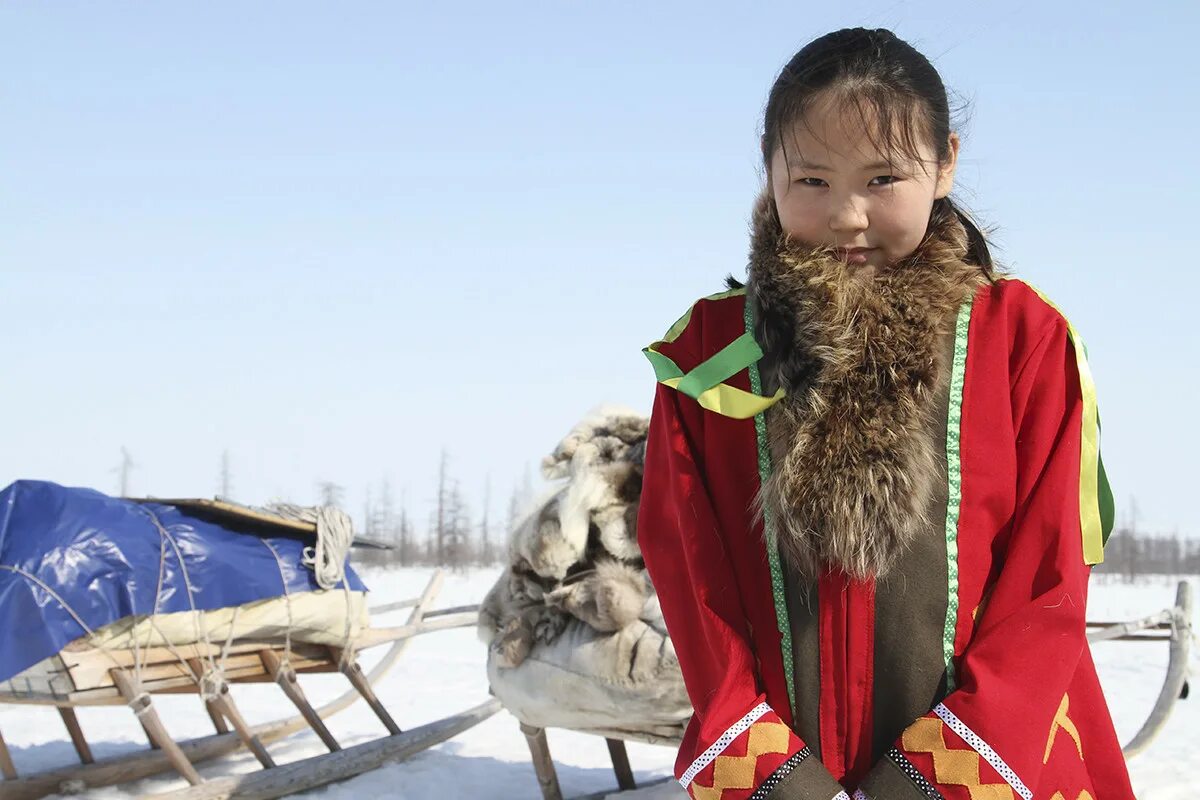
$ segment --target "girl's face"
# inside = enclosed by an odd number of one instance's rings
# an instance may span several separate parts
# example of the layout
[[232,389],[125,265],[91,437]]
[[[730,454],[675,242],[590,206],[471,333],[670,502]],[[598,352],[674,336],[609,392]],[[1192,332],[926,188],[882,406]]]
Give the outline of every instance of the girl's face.
[[857,113],[842,111],[825,100],[816,102],[805,119],[784,132],[787,154],[782,146],[776,148],[769,169],[769,180],[785,235],[812,246],[828,245],[838,249],[838,255],[850,266],[870,274],[913,253],[925,235],[934,200],[950,194],[959,144],[957,134],[950,134],[948,163],[938,165],[935,151],[922,141],[918,160],[904,154],[883,152],[873,142]]

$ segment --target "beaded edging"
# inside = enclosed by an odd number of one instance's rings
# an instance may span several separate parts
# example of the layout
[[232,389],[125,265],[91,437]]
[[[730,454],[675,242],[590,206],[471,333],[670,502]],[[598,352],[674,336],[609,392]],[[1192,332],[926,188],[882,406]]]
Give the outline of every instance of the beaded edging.
[[932,710],[938,717],[992,766],[1015,791],[1025,800],[1032,800],[1032,793],[1024,784],[1016,774],[993,749],[941,702]]
[[943,796],[925,777],[898,749],[893,747],[886,753],[886,757],[906,775],[929,800],[944,800]]
[[736,739],[747,730],[759,719],[772,710],[768,703],[763,702],[756,706],[743,717],[732,725],[707,749],[697,758],[689,768],[679,779],[679,783],[686,790],[697,775],[712,762]]
[[766,800],[770,792],[779,784],[806,758],[811,754],[811,749],[806,746],[792,755],[763,781],[747,800]]

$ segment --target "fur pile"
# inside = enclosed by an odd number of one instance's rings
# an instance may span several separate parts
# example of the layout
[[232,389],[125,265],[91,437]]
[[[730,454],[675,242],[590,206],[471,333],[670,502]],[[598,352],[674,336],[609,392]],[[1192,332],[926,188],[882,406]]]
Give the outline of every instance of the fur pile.
[[542,462],[543,477],[556,482],[514,525],[508,544],[508,565],[480,608],[479,637],[491,647],[497,665],[510,669],[522,664],[535,644],[551,644],[575,618],[600,633],[617,633],[639,619],[663,627],[637,544],[636,529],[648,419],[630,410],[607,407],[596,410],[577,425]]
[[883,576],[917,535],[931,527],[929,499],[944,470],[936,421],[938,392],[948,380],[947,346],[960,305],[987,279],[979,267],[964,263],[968,242],[962,224],[953,218],[932,224],[921,246],[909,257],[880,271],[852,271],[828,249],[807,248],[784,237],[771,195],[763,193],[754,209],[747,295],[755,314],[755,336],[765,352],[760,368],[766,394],[782,386],[788,395],[767,412],[773,471],[756,500],[756,512],[772,514],[779,549],[801,575],[812,580],[823,566],[839,567],[852,577]]

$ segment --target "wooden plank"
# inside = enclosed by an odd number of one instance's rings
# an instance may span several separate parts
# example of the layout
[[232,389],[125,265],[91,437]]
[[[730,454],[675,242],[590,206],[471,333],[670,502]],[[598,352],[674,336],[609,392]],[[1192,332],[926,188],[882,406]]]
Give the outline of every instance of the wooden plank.
[[543,800],[564,800],[554,764],[550,754],[544,729],[520,723],[520,728],[525,737],[531,753],[531,758],[538,784],[542,794]]
[[500,709],[500,703],[493,698],[482,704],[454,716],[418,727],[397,736],[390,736],[352,746],[340,751],[316,756],[279,766],[274,769],[210,780],[204,784],[164,794],[148,796],[143,800],[224,800],[235,797],[241,800],[272,800],[349,778],[416,754],[447,740],[487,719]]
[[136,687],[131,676],[123,670],[113,669],[113,676],[118,688],[129,703],[153,742],[157,744],[164,752],[174,768],[190,783],[196,785],[204,781],[165,728],[155,710],[149,696]]
[[318,714],[308,702],[297,681],[295,672],[289,666],[285,665],[273,650],[264,650],[260,653],[263,664],[312,728],[332,753],[342,749]]
[[276,529],[282,529],[287,532],[302,533],[315,539],[317,532],[317,523],[290,519],[221,499],[187,498],[128,498],[140,503],[156,503],[175,506],[193,513],[197,516],[242,526],[248,524]]
[[632,771],[624,740],[609,738],[605,738],[606,742],[620,790],[629,790],[637,788]]
[[[95,650],[70,652],[64,651],[60,654],[77,691],[114,686],[110,671],[116,666],[131,668],[135,665],[133,650]],[[201,659],[220,656],[220,648],[201,645],[186,645],[175,648],[179,655],[167,648],[149,648],[144,651],[140,672],[143,682],[149,684],[155,681],[169,681],[179,678],[190,678],[190,673],[179,660],[180,656],[186,659]],[[226,662],[228,672],[243,670],[244,676],[262,672],[262,666],[257,654],[264,648],[282,648],[280,643],[249,642],[230,647]],[[324,646],[297,643],[292,648],[293,659],[300,668],[328,662],[328,652]]]
[[81,763],[88,764],[95,763],[92,753],[80,726],[74,708],[59,706],[58,711],[63,720],[76,751],[79,756]]

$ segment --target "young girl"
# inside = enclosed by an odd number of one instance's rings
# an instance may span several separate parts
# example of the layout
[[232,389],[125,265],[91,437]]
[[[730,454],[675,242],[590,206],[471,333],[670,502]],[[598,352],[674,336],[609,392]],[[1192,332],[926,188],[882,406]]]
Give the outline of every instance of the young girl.
[[762,144],[768,184],[755,205],[747,284],[698,301],[647,353],[659,378],[649,435],[637,536],[695,709],[675,766],[680,782],[696,800],[827,800],[831,798],[1103,800],[1134,797],[1085,637],[1086,587],[1111,523],[1111,498],[1099,463],[1096,398],[1081,343],[1060,312],[1026,283],[996,276],[984,236],[949,199],[958,151],[942,79],[923,56],[885,29],[835,31],[807,45],[784,68],[769,95]]

